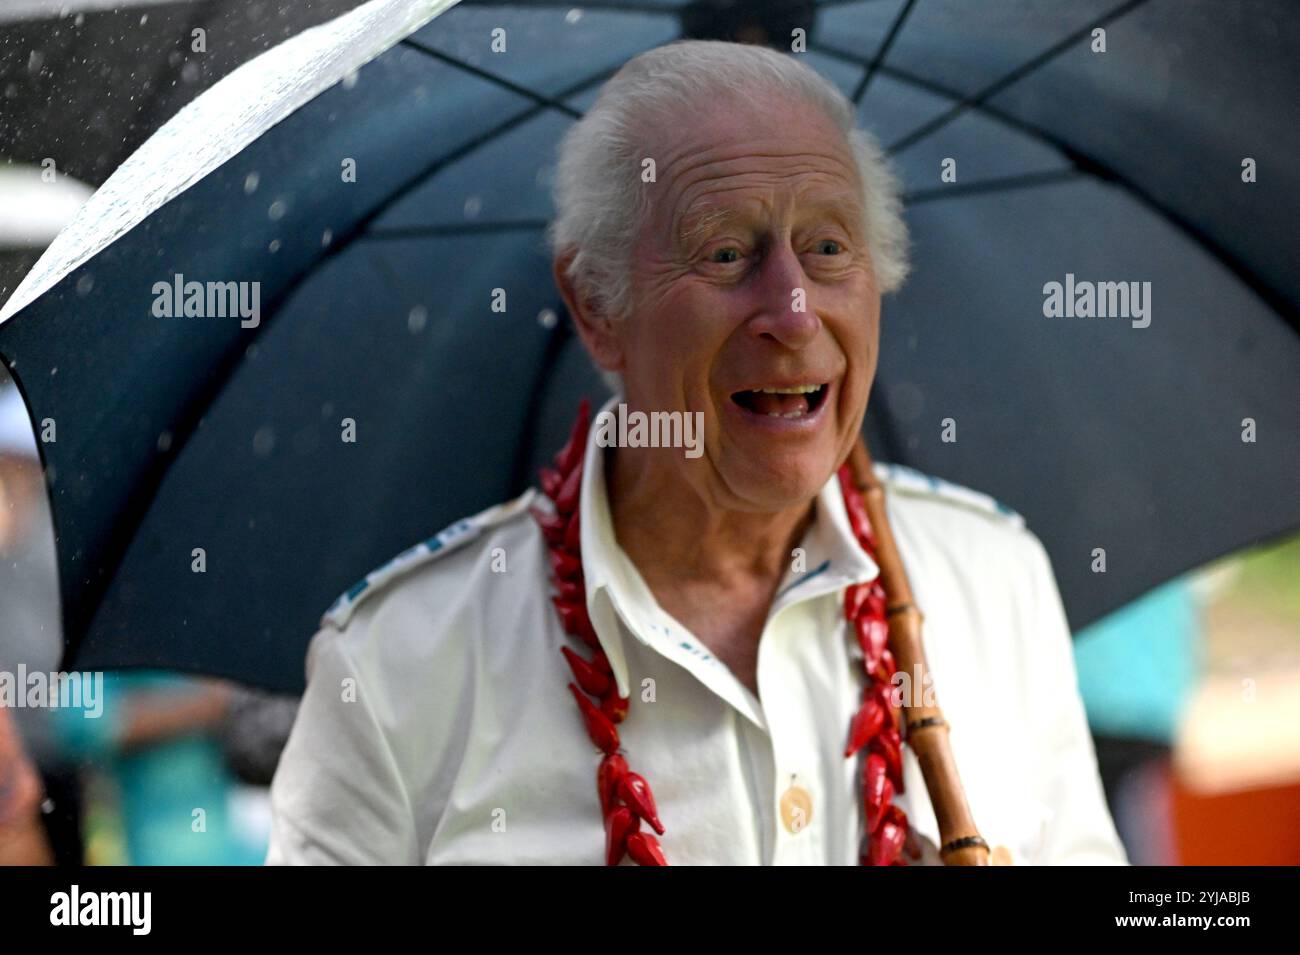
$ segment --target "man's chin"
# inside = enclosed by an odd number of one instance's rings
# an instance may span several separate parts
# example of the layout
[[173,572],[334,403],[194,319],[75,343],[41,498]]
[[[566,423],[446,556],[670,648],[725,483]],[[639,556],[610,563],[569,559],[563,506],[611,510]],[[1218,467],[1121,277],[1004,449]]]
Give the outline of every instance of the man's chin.
[[736,496],[761,510],[776,513],[798,505],[810,503],[820,492],[833,469],[812,464],[784,462],[765,464],[743,469],[728,482]]

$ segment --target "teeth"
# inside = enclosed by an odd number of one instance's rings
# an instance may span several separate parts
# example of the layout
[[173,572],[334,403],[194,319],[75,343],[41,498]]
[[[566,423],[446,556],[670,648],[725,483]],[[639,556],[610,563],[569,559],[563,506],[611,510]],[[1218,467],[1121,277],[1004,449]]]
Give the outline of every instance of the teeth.
[[787,388],[760,388],[752,389],[752,393],[775,394],[809,394],[817,392],[822,387],[819,385],[801,385]]
[[800,410],[796,410],[788,413],[783,414],[778,412],[768,412],[769,417],[783,418],[790,419],[804,417],[804,412]]

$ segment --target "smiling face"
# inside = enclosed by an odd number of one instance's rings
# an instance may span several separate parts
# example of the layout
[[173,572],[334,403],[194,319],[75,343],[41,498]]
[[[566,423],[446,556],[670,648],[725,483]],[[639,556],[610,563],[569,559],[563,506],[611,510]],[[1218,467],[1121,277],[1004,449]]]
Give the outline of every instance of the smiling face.
[[672,470],[715,506],[751,512],[775,511],[811,500],[846,456],[860,428],[877,358],[879,298],[864,234],[859,178],[844,136],[820,111],[805,104],[767,97],[762,108],[723,101],[689,112],[671,129],[649,129],[646,142],[656,143],[657,183],[650,184],[652,207],[633,256],[631,314],[604,330],[584,329],[584,336],[598,363],[622,374],[629,407],[646,411],[704,411],[705,455],[692,461],[679,452],[657,453],[653,466]]

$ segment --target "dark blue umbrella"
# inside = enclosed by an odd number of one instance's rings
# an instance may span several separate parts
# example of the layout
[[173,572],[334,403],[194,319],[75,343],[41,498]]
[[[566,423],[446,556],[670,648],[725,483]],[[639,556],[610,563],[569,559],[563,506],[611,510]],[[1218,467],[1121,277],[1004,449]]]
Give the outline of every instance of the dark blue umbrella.
[[[1300,146],[1291,68],[1300,26],[1289,4],[1150,0],[981,4],[924,0],[800,3],[461,4],[430,20],[445,4],[376,0],[328,26],[297,37],[220,81],[145,144],[91,202],[6,306],[0,349],[37,422],[52,423],[58,440],[42,443],[59,549],[68,663],[83,667],[172,666],[289,690],[302,686],[302,652],[325,606],[363,574],[454,519],[517,493],[561,437],[580,395],[604,392],[568,330],[543,243],[555,142],[618,67],[636,53],[686,34],[789,46],[795,28],[806,30],[806,60],[858,101],[862,120],[890,148],[907,185],[915,275],[885,306],[882,363],[867,415],[874,455],[986,491],[1022,513],[1050,551],[1073,626],[1078,627],[1191,566],[1299,526],[1300,280],[1288,258],[1300,187],[1292,158]],[[1046,285],[1149,281],[1150,320],[1045,316]],[[259,320],[157,316],[157,283],[259,282]],[[1107,574],[1091,572],[1094,548],[1107,550]],[[507,52],[490,50],[495,27],[506,28]],[[941,440],[950,417],[958,440]],[[940,174],[955,159],[955,183]]]

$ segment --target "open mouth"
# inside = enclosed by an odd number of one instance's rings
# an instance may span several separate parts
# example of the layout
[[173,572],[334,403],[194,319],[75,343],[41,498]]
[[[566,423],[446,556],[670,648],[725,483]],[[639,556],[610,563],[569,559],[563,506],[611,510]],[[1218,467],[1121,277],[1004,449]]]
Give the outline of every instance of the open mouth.
[[754,414],[787,419],[797,419],[814,413],[825,399],[828,389],[827,383],[779,387],[767,387],[740,391],[733,394],[730,399],[744,409]]

